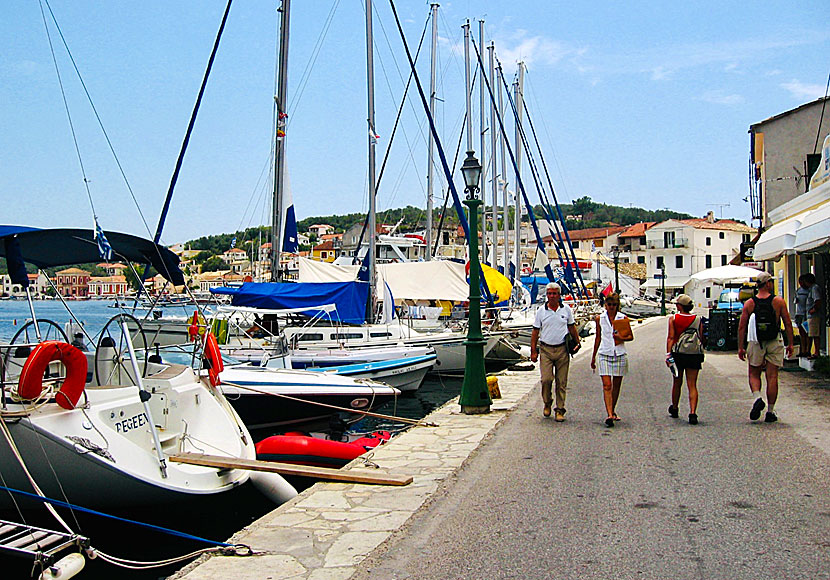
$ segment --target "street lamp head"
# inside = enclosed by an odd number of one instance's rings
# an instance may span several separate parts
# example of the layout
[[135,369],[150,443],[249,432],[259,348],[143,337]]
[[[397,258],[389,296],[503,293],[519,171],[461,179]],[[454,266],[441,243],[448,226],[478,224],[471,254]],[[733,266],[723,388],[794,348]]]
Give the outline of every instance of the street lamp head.
[[461,170],[465,183],[465,189],[467,192],[469,198],[474,197],[479,188],[479,184],[482,168],[478,160],[475,156],[474,151],[467,151],[467,155],[461,168]]

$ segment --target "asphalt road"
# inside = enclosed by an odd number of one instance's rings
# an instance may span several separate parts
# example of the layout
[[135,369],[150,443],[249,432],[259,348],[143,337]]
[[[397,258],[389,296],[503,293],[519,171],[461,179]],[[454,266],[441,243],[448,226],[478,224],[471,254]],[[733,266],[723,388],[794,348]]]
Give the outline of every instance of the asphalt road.
[[829,400],[806,402],[784,388],[777,409],[781,421],[772,425],[748,420],[751,403],[743,366],[732,353],[708,353],[700,383],[699,426],[687,424],[688,404],[685,389],[680,403],[681,420],[668,417],[670,377],[664,364],[665,324],[661,321],[635,328],[635,341],[629,345],[630,372],[623,383],[618,412],[622,419],[612,430],[605,427],[600,380],[589,368],[589,352],[572,361],[566,423],[542,418],[540,397],[535,390],[495,431],[450,482],[391,539],[362,564],[356,579],[588,579],[592,578],[683,579],[830,579],[830,452],[825,437],[811,437],[810,433],[827,433]]

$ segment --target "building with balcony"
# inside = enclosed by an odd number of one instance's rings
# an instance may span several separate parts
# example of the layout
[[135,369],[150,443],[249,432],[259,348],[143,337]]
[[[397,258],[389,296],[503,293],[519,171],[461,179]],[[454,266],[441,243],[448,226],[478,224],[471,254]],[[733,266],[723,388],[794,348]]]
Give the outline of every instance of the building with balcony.
[[691,282],[691,276],[700,271],[714,267],[726,265],[739,253],[741,243],[750,240],[756,233],[755,229],[733,220],[716,220],[712,211],[705,218],[685,219],[681,220],[673,219],[658,223],[646,231],[646,253],[647,279],[643,286],[646,293],[655,294],[664,286],[668,297],[684,292],[690,295],[698,306],[707,306],[710,301],[717,298],[720,289],[712,285],[697,285]]

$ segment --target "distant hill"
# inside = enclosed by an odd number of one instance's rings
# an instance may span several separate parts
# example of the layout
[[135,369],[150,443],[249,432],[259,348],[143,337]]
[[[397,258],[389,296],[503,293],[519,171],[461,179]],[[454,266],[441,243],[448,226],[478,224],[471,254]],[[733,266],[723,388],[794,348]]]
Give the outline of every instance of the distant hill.
[[[686,219],[695,217],[689,214],[667,210],[651,210],[635,207],[625,207],[596,202],[586,196],[576,200],[571,204],[562,204],[561,207],[568,229],[579,229],[609,225],[629,225],[645,221],[659,222],[668,219]],[[202,237],[187,243],[189,248],[207,250],[214,254],[222,253],[231,247],[231,239],[237,237],[237,248],[253,240],[259,240],[261,235],[263,242],[268,239],[270,228],[263,226],[256,228],[249,228],[242,232],[218,234]],[[377,212],[377,223],[394,224],[401,220],[400,231],[419,230],[425,226],[426,213],[424,209],[411,206]],[[365,213],[351,213],[343,215],[329,215],[308,217],[298,221],[298,230],[305,233],[312,224],[327,224],[334,227],[336,233],[341,233],[365,219]],[[449,205],[444,223],[447,227],[459,224],[453,208]],[[546,218],[542,205],[536,205],[533,213],[540,218]],[[441,209],[434,209],[434,223],[436,227],[440,219]]]

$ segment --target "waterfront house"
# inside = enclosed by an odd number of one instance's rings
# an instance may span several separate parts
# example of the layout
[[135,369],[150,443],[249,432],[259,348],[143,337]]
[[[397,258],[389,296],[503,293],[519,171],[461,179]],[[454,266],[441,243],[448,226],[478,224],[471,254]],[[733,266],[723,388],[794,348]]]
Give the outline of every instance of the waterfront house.
[[59,271],[55,275],[55,285],[59,294],[64,297],[77,298],[86,298],[88,294],[88,284],[91,276],[89,272],[75,267]]
[[711,285],[699,285],[691,282],[692,275],[703,270],[728,264],[738,254],[742,242],[747,242],[757,233],[754,228],[730,219],[716,219],[710,210],[705,218],[681,219],[671,219],[658,223],[646,231],[646,256],[647,278],[642,287],[648,294],[655,294],[665,286],[667,296],[685,293],[691,296],[697,306],[707,307],[710,302],[717,299],[719,287]]

